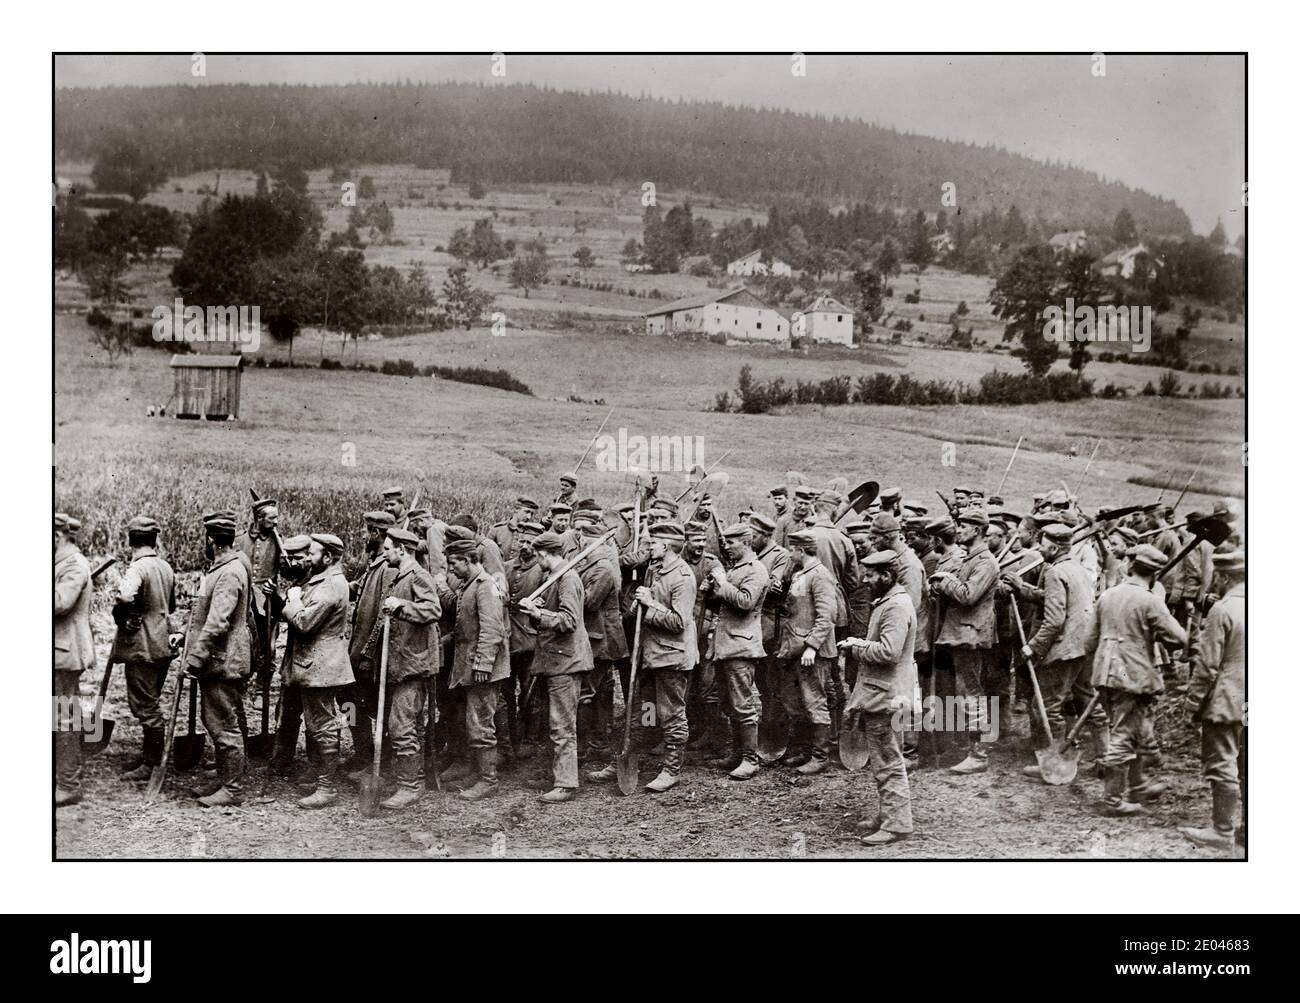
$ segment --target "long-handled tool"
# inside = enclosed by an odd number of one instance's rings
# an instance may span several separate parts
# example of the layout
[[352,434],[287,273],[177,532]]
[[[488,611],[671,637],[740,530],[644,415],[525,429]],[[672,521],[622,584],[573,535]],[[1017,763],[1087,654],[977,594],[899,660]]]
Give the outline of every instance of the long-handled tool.
[[1073,498],[1078,498],[1089,471],[1104,439],[1099,437],[1086,466],[1081,476],[1073,494]]
[[[1043,727],[1048,739],[1049,750],[1053,742],[1050,725],[1035,668],[1033,659],[1025,656],[1024,661],[1031,682],[1035,700],[1035,706],[1042,721]],[[1009,596],[1013,616],[1022,648],[1028,644],[1015,594]],[[1043,756],[1046,750],[1035,750],[1035,754],[1041,768]]]
[[[781,668],[776,658],[769,656],[763,660],[763,678],[766,684],[765,688],[760,688],[762,699],[762,714],[759,724],[758,742],[760,758],[768,766],[783,758],[788,748],[790,723],[781,695]],[[779,601],[776,607],[773,630],[773,646],[780,646],[784,606],[798,564],[791,555],[782,578]]]
[[189,699],[188,706],[188,730],[186,735],[176,738],[173,753],[175,767],[178,772],[189,772],[201,763],[205,746],[206,734],[196,731],[196,724],[198,697],[198,680],[188,676]]
[[1000,497],[1008,475],[1011,468],[1018,454],[1019,449],[1024,440],[1025,436],[1022,434],[1019,438],[1002,476],[993,495]]
[[1076,741],[1077,735],[1102,694],[1097,689],[1073,725],[1059,744],[1038,752],[1038,761],[1042,778],[1047,785],[1065,785],[1073,781],[1077,775],[1078,763],[1081,753]]
[[[831,740],[837,744],[841,763],[850,772],[857,772],[867,765],[869,758],[869,748],[865,724],[865,716],[856,712],[840,710],[831,717],[834,724],[838,718],[840,722]],[[845,677],[846,652],[842,649],[837,656],[837,663],[839,671],[839,681]],[[835,685],[843,686],[841,682],[834,681]]]
[[865,512],[879,495],[879,484],[875,481],[868,480],[861,483],[850,492],[846,501],[836,513],[832,524],[837,525],[847,516],[852,513],[861,514]]
[[1188,492],[1191,484],[1197,474],[1208,456],[1208,452],[1202,454],[1196,466],[1188,477],[1178,497],[1171,507],[1171,511],[1176,511]]
[[728,449],[718,456],[708,467],[704,469],[704,476],[700,477],[699,480],[689,486],[675,497],[674,501],[679,504],[685,496],[693,491],[697,491],[705,482],[709,480],[709,476],[722,461],[734,451],[734,449]]
[[[106,698],[112,676],[114,665],[110,657],[107,663],[98,689],[96,702],[92,710],[89,726],[84,726],[81,732],[82,754],[83,758],[91,758],[101,753],[108,745],[113,733],[115,720],[104,716]],[[93,570],[91,574],[92,582],[116,563],[116,558],[108,558]]]
[[1180,551],[1171,558],[1167,564],[1158,571],[1155,577],[1157,581],[1161,579],[1199,545],[1202,540],[1207,540],[1216,547],[1228,539],[1232,531],[1230,526],[1222,519],[1213,516],[1187,523],[1192,536]]
[[937,596],[930,605],[930,616],[927,623],[929,671],[929,681],[928,690],[930,723],[928,728],[925,727],[926,715],[922,714],[922,725],[929,737],[928,742],[932,766],[938,767],[940,756],[938,731],[942,716],[936,717],[937,671],[937,664],[935,652],[935,642],[940,614],[942,606]]
[[[632,726],[638,700],[637,679],[641,654],[641,641],[645,607],[638,602],[635,619],[634,636],[627,691],[624,695],[625,711],[625,731],[622,745],[616,759],[617,781],[621,793],[629,797],[639,786],[639,761],[632,742]],[[639,482],[634,504],[632,553],[640,555],[641,505],[641,492]],[[638,570],[635,566],[632,571],[633,585],[637,580]]]
[[585,461],[591,450],[602,433],[605,426],[614,412],[612,407],[598,427],[577,463],[570,474],[575,477]]
[[145,803],[152,803],[161,792],[165,780],[167,768],[175,734],[183,678],[187,671],[188,646],[194,612],[194,605],[192,602],[188,616],[184,642],[182,646],[181,659],[165,734],[163,748],[159,763],[155,766],[145,791]]
[[380,775],[384,726],[389,636],[391,618],[385,612],[383,622],[378,687],[377,710],[373,740],[373,758],[371,771],[362,775],[359,787],[359,812],[366,817],[372,817],[377,811],[380,786]]

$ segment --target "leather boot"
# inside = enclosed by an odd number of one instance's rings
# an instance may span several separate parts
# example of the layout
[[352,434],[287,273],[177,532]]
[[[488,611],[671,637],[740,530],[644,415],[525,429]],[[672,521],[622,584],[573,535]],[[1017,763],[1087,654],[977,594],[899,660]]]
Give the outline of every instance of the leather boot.
[[800,767],[808,762],[811,757],[811,751],[809,745],[809,723],[803,720],[798,720],[791,723],[788,750],[780,761],[780,765],[788,767]]
[[740,734],[740,726],[733,721],[729,721],[730,740],[729,745],[718,758],[711,760],[708,765],[713,768],[728,772],[733,770],[741,763],[743,743]]
[[67,779],[67,787],[56,782],[55,802],[58,807],[74,804],[81,800],[82,786],[81,732],[77,730],[62,730],[56,733],[55,742],[56,764],[56,778],[60,781]]
[[1130,764],[1129,775],[1129,787],[1127,800],[1137,803],[1144,803],[1156,800],[1166,792],[1168,788],[1167,784],[1147,778],[1144,771],[1150,764],[1149,756],[1138,754],[1134,761]]
[[579,760],[588,760],[595,751],[594,706],[590,701],[586,703],[579,703],[577,710],[577,732],[578,754]]
[[810,776],[819,774],[827,770],[830,750],[830,727],[826,725],[814,725],[812,745],[810,758],[802,765],[796,768],[796,772],[802,775]]
[[319,770],[316,789],[313,793],[297,801],[299,808],[310,809],[320,809],[336,803],[338,799],[335,777],[337,765],[337,753],[320,753],[318,756]]
[[397,756],[394,761],[394,773],[397,779],[397,790],[388,798],[381,802],[381,807],[397,810],[406,808],[418,801],[420,797],[419,764],[417,755]]
[[134,782],[148,780],[155,766],[159,764],[165,740],[165,733],[159,729],[144,729],[142,744],[142,756],[140,762],[132,769],[122,774],[121,779],[125,781]]
[[1179,830],[1191,841],[1198,846],[1217,849],[1231,849],[1235,846],[1234,832],[1238,802],[1238,791],[1235,785],[1216,782],[1212,784],[1212,826],[1205,828],[1184,827]]
[[729,774],[732,779],[746,781],[759,773],[761,768],[758,750],[758,725],[754,725],[738,725],[736,731],[741,753],[741,758],[739,763]]
[[478,779],[473,786],[459,794],[461,798],[470,801],[477,801],[485,799],[495,794],[498,788],[498,782],[496,762],[497,758],[497,750],[493,748],[475,750],[478,767]]
[[439,776],[439,780],[444,787],[449,787],[453,784],[458,785],[455,789],[459,790],[461,784],[467,784],[475,775],[474,766],[467,760],[456,760],[447,767]]
[[1082,758],[1099,761],[1105,754],[1109,746],[1110,732],[1108,724],[1092,728],[1092,740],[1090,746],[1085,746],[1085,751]]
[[587,772],[586,777],[589,782],[601,784],[616,781],[618,774],[618,768],[615,762],[610,762],[599,770]]
[[1129,816],[1142,813],[1141,805],[1127,799],[1126,794],[1129,770],[1121,767],[1108,770],[1104,783],[1104,813],[1114,816]]

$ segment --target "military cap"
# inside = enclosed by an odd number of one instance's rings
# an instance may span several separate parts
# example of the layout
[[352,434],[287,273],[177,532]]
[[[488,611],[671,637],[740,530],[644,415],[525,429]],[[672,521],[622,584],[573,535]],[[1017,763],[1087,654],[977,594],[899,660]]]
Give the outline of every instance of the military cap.
[[798,486],[795,490],[795,496],[797,499],[810,501],[814,500],[818,497],[819,493],[817,489],[810,486]]
[[312,533],[311,540],[317,543],[325,550],[336,555],[342,554],[344,547],[343,541],[338,537],[333,534],[325,533]]
[[898,559],[899,555],[893,549],[887,549],[873,552],[862,559],[861,562],[865,567],[872,567],[889,566]]
[[159,530],[159,525],[155,519],[147,516],[136,516],[128,522],[126,528],[129,533],[143,534],[150,533],[157,533]]
[[1073,533],[1073,528],[1063,523],[1052,523],[1043,527],[1042,532],[1042,536],[1049,541],[1056,543],[1070,543]]
[[817,542],[816,534],[809,530],[805,529],[801,529],[789,534],[787,539],[789,543],[800,547],[815,546]]
[[1187,514],[1186,521],[1190,523],[1200,522],[1207,518],[1205,513],[1198,511],[1194,511]]
[[957,516],[957,522],[980,526],[987,527],[989,523],[989,518],[987,514],[983,509],[977,508],[972,508],[961,511]]
[[1048,494],[1040,492],[1032,495],[1032,505],[1035,510],[1045,503]]
[[258,513],[269,507],[278,507],[278,502],[272,498],[261,498],[253,502],[252,509],[253,513]]
[[365,513],[363,519],[368,526],[379,529],[386,529],[394,524],[394,516],[389,512],[381,510],[374,510]]
[[311,539],[310,535],[300,534],[289,537],[283,541],[283,548],[285,553],[296,555],[305,553],[309,550]]
[[383,489],[382,494],[383,498],[395,498],[402,497],[404,493],[403,489],[399,486],[394,485]]
[[871,525],[871,531],[879,533],[894,533],[900,530],[900,524],[896,517],[890,513],[883,512],[874,516]]
[[206,529],[210,531],[223,532],[233,534],[236,530],[236,522],[227,512],[218,511],[205,515],[203,521]]
[[536,536],[546,531],[541,523],[532,521],[526,521],[518,524],[516,531],[525,536]]
[[396,542],[404,545],[408,547],[416,547],[420,542],[420,538],[414,533],[407,529],[395,526],[387,529],[386,536]]
[[552,515],[559,514],[570,514],[573,512],[573,508],[567,504],[559,502],[556,502],[551,505],[549,510]]
[[466,556],[477,553],[477,545],[473,540],[463,539],[456,539],[447,543],[444,548],[444,554],[447,556]]
[[615,511],[620,515],[627,515],[635,512],[637,506],[632,502],[624,502],[619,504],[615,507]]
[[534,549],[541,551],[554,552],[561,552],[564,546],[562,538],[559,534],[550,531],[546,531],[538,535],[533,542]]
[[984,499],[984,492],[980,489],[971,489],[967,492],[969,497],[976,498]]
[[580,533],[590,536],[598,536],[607,531],[603,523],[597,518],[591,516],[575,517],[574,526]]
[[54,528],[58,529],[71,533],[75,533],[79,531],[81,527],[80,520],[65,513],[55,513],[54,522]]
[[897,501],[901,499],[902,491],[901,487],[891,487],[880,490],[878,497],[882,502],[893,501]]
[[901,507],[905,510],[912,513],[916,516],[923,516],[927,514],[928,508],[921,505],[910,503],[903,503]]
[[576,487],[577,483],[576,477],[572,474],[566,474],[568,473],[560,475],[559,480],[562,484],[566,484],[572,487]]
[[1239,549],[1221,553],[1215,552],[1212,557],[1215,570],[1226,572],[1245,572],[1245,553]]
[[1009,525],[1019,525],[1025,517],[1020,514],[1004,509],[999,512],[1002,519]]
[[575,526],[590,522],[599,521],[601,514],[599,510],[579,508],[574,510],[572,515],[571,524]]
[[1131,527],[1126,526],[1116,527],[1115,533],[1121,537],[1130,546],[1135,545],[1140,542],[1140,535],[1136,530]]
[[863,520],[854,520],[842,525],[842,529],[845,534],[851,537],[865,535],[869,534],[872,528],[872,524]]
[[846,498],[844,494],[836,490],[828,488],[820,492],[817,498],[818,503],[839,505],[845,502]]
[[580,500],[575,503],[575,510],[599,511],[601,507],[597,501],[593,498],[586,498]]
[[989,495],[988,500],[990,505],[1000,506],[1004,504],[1004,498],[1000,495]]
[[932,534],[952,529],[954,525],[953,521],[945,516],[925,523],[925,532]]
[[416,521],[432,518],[432,511],[426,508],[417,508],[410,510],[407,514],[408,521]]
[[1126,554],[1134,563],[1147,570],[1160,570],[1167,562],[1166,555],[1156,547],[1148,544],[1139,544],[1130,548]]
[[923,532],[927,530],[930,520],[923,515],[917,515],[904,518],[903,523],[906,529],[913,532]]
[[739,539],[750,539],[752,536],[752,528],[748,523],[742,522],[738,522],[727,527],[723,532],[723,537],[728,540]]
[[877,513],[881,511],[882,506],[878,499],[873,499],[866,509],[865,514],[874,516]]
[[649,528],[649,534],[655,538],[684,542],[686,535],[686,530],[680,523],[673,521],[663,521]]
[[477,543],[477,535],[473,530],[465,526],[454,524],[450,524],[445,531],[444,535],[445,541],[460,540],[467,540],[471,542]]
[[787,486],[783,485],[778,485],[770,490],[769,495],[773,497],[784,497],[788,496],[789,491]]
[[685,524],[683,528],[684,536],[688,538],[693,537],[701,538],[707,536],[708,530],[708,524],[692,521]]
[[515,500],[518,507],[528,508],[536,511],[539,507],[538,503],[534,500],[525,496],[520,496]]
[[1058,488],[1049,493],[1046,497],[1047,503],[1053,505],[1068,505],[1070,501],[1070,496],[1064,489]]
[[958,486],[953,488],[954,494],[962,494],[969,495],[973,493],[972,489],[967,486]]
[[650,508],[668,512],[674,515],[678,514],[678,505],[674,499],[663,497],[657,497],[650,504]]
[[774,521],[768,516],[762,513],[755,512],[748,517],[751,525],[769,534],[775,531],[776,525]]
[[205,524],[212,519],[222,517],[229,519],[233,522],[236,521],[236,514],[233,509],[218,509],[209,511],[204,513],[201,518]]
[[749,518],[753,513],[752,509],[745,507],[739,512],[737,517],[740,522],[747,522]]

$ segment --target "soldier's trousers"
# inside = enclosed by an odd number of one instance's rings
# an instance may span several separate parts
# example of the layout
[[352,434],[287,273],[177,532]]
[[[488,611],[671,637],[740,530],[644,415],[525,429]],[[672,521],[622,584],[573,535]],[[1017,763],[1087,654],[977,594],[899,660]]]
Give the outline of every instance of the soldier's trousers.
[[466,741],[467,748],[471,750],[496,748],[497,742],[497,733],[494,719],[497,709],[500,683],[487,683],[485,684],[469,684],[462,687],[464,694]]
[[1108,747],[1099,763],[1108,769],[1126,767],[1140,754],[1155,751],[1154,718],[1155,694],[1138,694],[1112,689],[1103,689],[1102,699],[1110,725],[1110,735]]
[[[201,696],[203,725],[214,745],[218,778],[224,787],[233,794],[239,792],[245,768],[244,736],[240,726],[240,710],[243,698],[243,680],[224,679],[209,675],[200,678],[199,684]],[[178,676],[177,686],[182,681]]]
[[593,709],[592,720],[592,734],[586,736],[588,749],[602,751],[607,748],[609,732],[612,723],[614,702],[614,661],[596,657],[593,669],[582,674],[580,689],[580,703],[590,703]]
[[153,661],[127,662],[124,669],[127,693],[128,705],[134,717],[138,720],[145,731],[164,732],[167,723],[160,702],[171,659],[167,658]]
[[666,751],[663,766],[664,770],[674,775],[679,773],[683,764],[684,748],[689,732],[686,710],[687,693],[692,672],[671,668],[657,668],[652,671],[655,695],[656,719],[662,731]]
[[870,763],[875,779],[878,793],[881,828],[888,832],[909,833],[913,831],[910,788],[900,744],[900,734],[894,727],[893,713],[863,714]]
[[308,738],[315,746],[318,763],[337,757],[340,745],[339,722],[336,701],[337,687],[300,687],[304,721]]
[[498,746],[516,746],[527,739],[526,723],[530,718],[528,710],[520,705],[527,694],[530,678],[530,670],[534,655],[533,651],[515,652],[510,653],[511,676],[500,682],[498,705],[495,716],[496,738]]
[[955,692],[964,709],[965,725],[967,729],[970,755],[980,759],[987,758],[989,743],[980,741],[986,734],[990,739],[997,737],[989,733],[992,726],[986,700],[986,682],[991,676],[989,666],[992,661],[992,649],[950,647],[954,676]]
[[829,727],[831,718],[828,703],[827,690],[832,684],[832,670],[836,659],[817,657],[811,666],[803,666],[799,656],[782,660],[781,673],[781,699],[787,714],[794,721],[802,721],[817,726]]
[[291,760],[296,752],[298,738],[301,730],[303,713],[301,693],[301,687],[282,683],[280,694],[279,721],[277,726],[275,744],[275,758],[285,761]]
[[373,756],[373,724],[378,712],[378,680],[374,664],[367,658],[362,657],[353,666],[354,682],[343,688],[341,692],[342,698],[353,706],[352,718],[354,754],[364,758]]
[[755,681],[757,658],[731,658],[714,662],[724,683],[721,689],[724,695],[728,715],[736,726],[750,726],[759,724],[759,704]]
[[[1038,667],[1037,674],[1049,725],[1053,739],[1060,741],[1064,736],[1067,728],[1065,710],[1065,704],[1071,700],[1079,705],[1079,711],[1092,699],[1094,689],[1091,683],[1091,662],[1085,655],[1078,658],[1048,662]],[[1089,715],[1090,724],[1095,734],[1100,734],[1106,726],[1106,716],[1099,704],[1094,706]]]
[[1202,722],[1202,761],[1203,775],[1209,782],[1244,788],[1246,772],[1246,759],[1245,726],[1239,722],[1224,723],[1216,722]]
[[[421,755],[422,743],[422,728],[427,698],[427,676],[413,676],[396,683],[389,683],[385,690],[388,706],[386,715],[386,727],[394,757],[415,757]],[[371,742],[371,754],[373,757],[373,736]]]
[[71,794],[80,793],[82,780],[82,721],[80,703],[79,672],[54,670],[53,694],[55,707],[54,720],[55,767],[57,788]]
[[576,789],[578,784],[577,739],[577,711],[580,682],[577,673],[544,677],[547,688],[549,711],[549,730],[553,753],[553,783],[556,788]]

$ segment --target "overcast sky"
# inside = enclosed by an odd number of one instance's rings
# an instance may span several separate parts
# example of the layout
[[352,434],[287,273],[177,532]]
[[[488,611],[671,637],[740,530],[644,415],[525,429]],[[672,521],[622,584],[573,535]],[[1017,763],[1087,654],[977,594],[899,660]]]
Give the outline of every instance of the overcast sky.
[[[1245,78],[1243,57],[1157,56],[1108,56],[1105,77],[1094,76],[1090,56],[808,56],[806,77],[793,77],[790,56],[532,56],[507,54],[505,82],[712,100],[853,117],[924,135],[997,145],[1034,158],[1064,161],[1173,199],[1188,212],[1195,230],[1206,234],[1220,217],[1231,240],[1242,231],[1240,188],[1245,176]],[[489,56],[209,56],[205,83],[327,83],[397,80],[502,82],[491,75]],[[57,57],[56,86],[193,83],[188,56]]]

